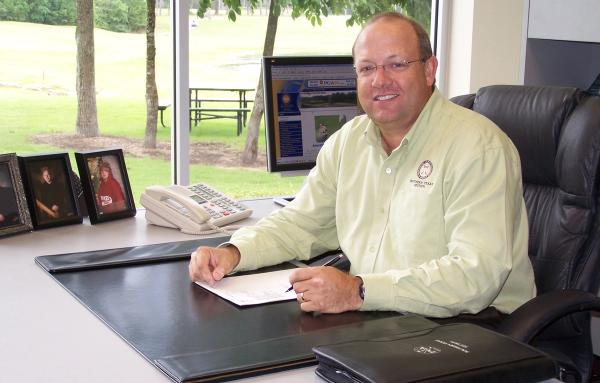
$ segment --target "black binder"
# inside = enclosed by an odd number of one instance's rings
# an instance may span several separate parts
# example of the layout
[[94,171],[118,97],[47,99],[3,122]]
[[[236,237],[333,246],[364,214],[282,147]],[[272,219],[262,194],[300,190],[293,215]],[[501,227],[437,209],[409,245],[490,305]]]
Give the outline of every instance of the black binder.
[[315,372],[328,382],[341,383],[404,383],[423,382],[448,383],[457,382],[466,383],[477,382],[494,383],[517,382],[521,383],[536,382],[552,378],[557,376],[557,366],[549,356],[534,348],[508,337],[472,324],[458,323],[435,327],[428,329],[374,339],[344,342],[313,348],[319,364]]

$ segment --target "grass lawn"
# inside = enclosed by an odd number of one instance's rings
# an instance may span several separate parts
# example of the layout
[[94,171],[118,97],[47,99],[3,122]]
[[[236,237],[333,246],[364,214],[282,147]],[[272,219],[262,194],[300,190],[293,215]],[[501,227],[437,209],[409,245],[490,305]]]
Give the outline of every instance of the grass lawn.
[[[59,148],[31,143],[29,136],[42,133],[75,133],[76,106],[75,87],[75,28],[71,26],[56,26],[11,22],[0,22],[0,36],[11,36],[0,40],[0,106],[3,112],[0,124],[0,153],[28,154],[63,151]],[[119,135],[137,138],[143,138],[145,125],[145,35],[110,32],[96,29],[95,38],[97,104],[101,135]],[[198,27],[190,28],[190,83],[198,86],[255,87],[258,80],[266,20],[266,16],[242,16],[234,23],[221,16],[198,20]],[[295,20],[283,15],[280,19],[274,54],[349,54],[358,28],[346,28],[344,17],[331,17],[324,19],[323,26],[312,27],[309,22],[302,18]],[[227,169],[207,166],[191,165],[191,182],[205,182],[236,198],[289,194],[294,194],[303,182],[301,177],[281,177],[263,170],[243,169]],[[170,165],[168,161],[150,158],[125,157],[136,201],[147,184],[170,184]],[[157,49],[156,67],[159,98],[166,101],[170,98],[172,77],[170,35],[167,15],[158,16],[156,37]],[[244,147],[245,135],[235,136],[235,120],[203,121],[201,128],[192,128],[192,141],[221,142],[240,150]],[[170,140],[170,130],[159,124],[157,140]],[[258,151],[264,151],[264,134],[261,129]],[[165,121],[169,121],[170,107],[165,114]]]
[[[0,89],[0,104],[4,110],[2,124],[0,128],[0,153],[15,152],[19,154],[34,154],[61,151],[65,150],[56,147],[32,143],[29,138],[35,134],[48,133],[74,133],[76,104],[74,96],[48,96],[35,91],[18,89]],[[271,174],[263,170],[218,168],[209,166],[190,165],[191,182],[205,182],[235,198],[242,198],[289,194],[294,194],[302,184],[302,177],[281,177],[277,174]],[[104,135],[124,135],[142,139],[144,126],[136,123],[135,114],[129,113],[137,108],[143,116],[143,107],[130,100],[107,99],[98,101],[99,122]],[[136,201],[146,186],[153,184],[169,184],[171,170],[169,161],[145,157],[141,158],[126,156],[126,163],[131,185]],[[191,140],[198,141],[208,140],[228,143],[232,146],[243,148],[243,136],[237,137],[234,132],[235,127],[227,125],[227,119],[210,124],[203,122],[202,128],[193,128]],[[170,129],[159,127],[157,138],[161,140],[170,140]],[[33,110],[24,113],[23,105],[39,105]],[[77,169],[72,151],[70,150],[72,168]],[[259,141],[264,149],[264,133]]]

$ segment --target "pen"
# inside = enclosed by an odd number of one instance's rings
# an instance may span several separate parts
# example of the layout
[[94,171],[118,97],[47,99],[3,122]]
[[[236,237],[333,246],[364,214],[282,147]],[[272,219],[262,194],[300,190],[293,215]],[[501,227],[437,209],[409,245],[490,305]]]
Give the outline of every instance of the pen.
[[[335,263],[345,255],[343,253],[339,253],[338,255],[332,258],[328,261],[324,263],[321,267],[328,266],[330,266]],[[293,285],[289,287],[285,292],[286,293],[292,290],[293,289]]]

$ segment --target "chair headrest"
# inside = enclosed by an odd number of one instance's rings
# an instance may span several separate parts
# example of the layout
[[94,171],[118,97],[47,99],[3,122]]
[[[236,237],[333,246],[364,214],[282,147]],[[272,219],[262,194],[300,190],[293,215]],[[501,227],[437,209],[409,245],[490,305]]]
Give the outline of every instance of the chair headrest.
[[473,105],[473,110],[479,112],[492,120],[511,138],[518,150],[521,157],[524,182],[557,186],[557,179],[555,163],[560,135],[566,122],[581,98],[581,92],[577,88],[557,87],[539,87],[500,85],[481,88],[477,93]]

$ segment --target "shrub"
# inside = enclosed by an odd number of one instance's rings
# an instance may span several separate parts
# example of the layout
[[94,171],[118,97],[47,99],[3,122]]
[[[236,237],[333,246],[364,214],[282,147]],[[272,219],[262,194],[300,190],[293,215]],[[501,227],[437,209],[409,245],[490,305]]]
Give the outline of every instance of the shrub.
[[146,22],[146,4],[144,0],[95,0],[95,22],[97,27],[117,32],[132,32],[144,29]]

